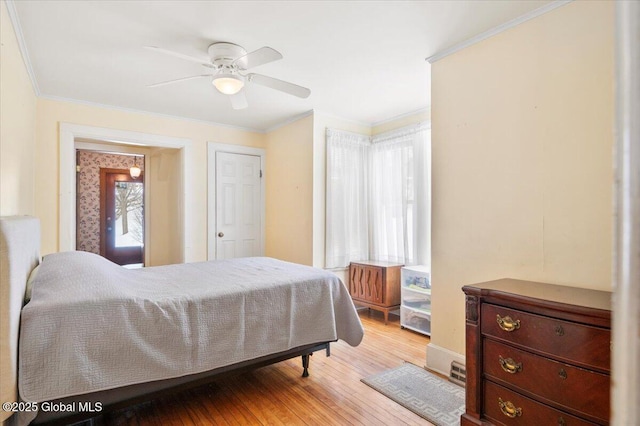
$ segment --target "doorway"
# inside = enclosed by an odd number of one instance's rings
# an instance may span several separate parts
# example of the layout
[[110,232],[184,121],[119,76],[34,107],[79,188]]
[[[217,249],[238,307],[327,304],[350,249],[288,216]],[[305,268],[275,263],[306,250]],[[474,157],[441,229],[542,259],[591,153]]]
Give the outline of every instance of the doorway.
[[[77,216],[77,209],[80,198],[77,191],[78,183],[78,174],[76,164],[76,149],[103,150],[106,143],[116,151],[139,155],[152,154],[151,151],[157,149],[172,149],[176,151],[175,169],[169,176],[173,181],[174,198],[168,199],[161,191],[155,191],[150,185],[156,186],[151,173],[145,172],[145,185],[146,207],[145,212],[148,217],[145,221],[145,233],[148,240],[145,245],[145,266],[166,264],[163,259],[158,260],[154,258],[155,248],[163,246],[153,241],[155,235],[162,235],[166,229],[160,221],[149,215],[154,212],[164,216],[165,210],[154,207],[154,194],[158,192],[155,198],[168,204],[172,213],[175,232],[171,232],[170,263],[178,263],[201,260],[196,243],[200,237],[202,231],[192,224],[198,204],[195,195],[193,173],[187,172],[194,169],[193,164],[195,160],[191,140],[162,135],[60,122],[59,127],[59,189],[58,220],[59,226],[57,251],[81,250],[77,244],[77,224],[80,220]],[[153,166],[153,155],[149,155],[149,165]],[[99,241],[99,230],[94,238]],[[154,225],[159,231],[153,231]]]
[[[119,264],[136,264],[141,266],[149,264],[142,256],[121,256],[122,249],[105,253],[105,247],[115,246],[116,241],[105,234],[107,227],[105,221],[107,217],[116,218],[115,214],[117,195],[126,196],[132,200],[120,199],[127,203],[127,214],[124,218],[126,233],[126,239],[118,238],[118,247],[139,247],[127,250],[144,254],[145,245],[147,218],[143,216],[151,211],[146,208],[149,204],[146,183],[145,161],[147,152],[125,152],[110,145],[84,142],[79,142],[80,148],[76,150],[76,224],[76,249],[101,255]],[[112,181],[113,194],[106,198],[105,171],[116,171],[122,175],[117,181],[122,182],[131,181],[130,170],[131,166],[139,166],[142,175],[133,181],[139,183],[126,189],[122,183],[117,184],[122,187],[118,193],[115,189],[116,181]],[[139,242],[134,244],[130,243],[135,233]],[[112,214],[105,214],[106,206],[111,210]],[[137,193],[141,199],[134,199]],[[117,225],[122,228],[121,220]],[[136,206],[141,208],[132,211]],[[139,219],[134,216],[143,215]],[[109,200],[108,207],[105,200]],[[121,217],[121,212],[116,215]],[[136,225],[141,223],[141,228]]]
[[138,177],[133,179],[128,169],[116,169],[100,168],[100,255],[120,265],[137,266],[144,266],[144,172]]

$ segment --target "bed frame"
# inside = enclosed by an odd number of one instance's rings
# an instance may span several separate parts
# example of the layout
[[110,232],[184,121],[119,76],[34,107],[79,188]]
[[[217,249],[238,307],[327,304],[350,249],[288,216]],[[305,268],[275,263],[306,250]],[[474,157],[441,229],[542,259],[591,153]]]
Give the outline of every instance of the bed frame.
[[[17,382],[17,362],[20,313],[22,308],[26,285],[29,274],[40,261],[40,224],[37,218],[26,216],[0,217],[0,306],[2,314],[0,321],[0,374],[3,379],[0,388],[0,400],[5,401],[16,401],[18,393]],[[307,377],[310,357],[315,351],[326,350],[326,356],[330,356],[330,342],[320,342],[222,367],[202,373],[171,379],[138,384],[90,394],[74,396],[50,402],[68,403],[73,402],[91,404],[99,401],[102,405],[102,410],[98,413],[85,412],[65,413],[40,411],[33,424],[67,424],[89,419],[107,412],[117,410],[191,388],[203,385],[221,377],[262,367],[299,356],[302,357],[303,377]],[[0,421],[4,421],[9,413],[3,412]]]
[[309,358],[315,351],[326,350],[326,356],[330,356],[330,342],[324,342],[293,349],[288,351],[270,355],[223,367],[202,373],[178,378],[129,386],[91,394],[75,396],[52,401],[50,402],[67,404],[73,402],[77,405],[84,404],[90,407],[95,406],[95,402],[100,402],[104,408],[98,413],[50,413],[40,412],[36,418],[33,424],[53,426],[60,425],[67,425],[100,416],[104,414],[129,407],[210,383],[217,379],[249,371],[299,356],[302,357],[303,372],[302,377],[308,377]]

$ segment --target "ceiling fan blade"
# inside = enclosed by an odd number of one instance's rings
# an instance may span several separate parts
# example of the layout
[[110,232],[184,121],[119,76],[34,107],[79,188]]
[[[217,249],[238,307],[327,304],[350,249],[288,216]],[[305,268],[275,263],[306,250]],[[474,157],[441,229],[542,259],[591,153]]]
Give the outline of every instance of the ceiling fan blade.
[[246,70],[254,67],[278,60],[283,58],[282,54],[274,49],[265,46],[236,59],[234,63]]
[[302,98],[307,98],[311,93],[310,89],[291,83],[274,78],[258,74],[251,73],[247,75],[249,81],[253,83],[277,90]]
[[154,46],[143,46],[150,50],[165,54],[179,58],[185,60],[197,63],[210,68],[214,68],[214,65],[210,63],[209,59],[202,59],[165,49]]
[[233,109],[236,110],[244,109],[248,107],[248,103],[243,89],[237,93],[229,96],[230,98],[231,104]]
[[185,77],[177,79],[170,80],[149,85],[146,87],[157,87],[174,83],[187,80],[205,77],[210,77],[214,74],[202,74],[204,75],[200,75]]

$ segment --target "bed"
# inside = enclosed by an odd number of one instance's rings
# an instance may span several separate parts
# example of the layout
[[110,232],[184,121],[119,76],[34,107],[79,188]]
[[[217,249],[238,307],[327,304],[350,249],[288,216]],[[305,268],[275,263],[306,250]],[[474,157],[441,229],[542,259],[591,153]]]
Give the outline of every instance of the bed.
[[[66,422],[94,416],[107,408],[117,408],[153,398],[160,392],[197,385],[223,374],[241,369],[254,368],[302,355],[302,376],[308,375],[309,354],[324,349],[328,356],[330,342],[341,339],[355,347],[363,338],[363,329],[346,287],[336,276],[323,270],[263,257],[164,266],[131,270],[120,267],[99,256],[84,252],[65,252],[46,255],[41,262],[39,254],[39,221],[30,217],[0,218],[2,277],[2,401],[21,401],[20,410],[9,420],[14,424],[49,422],[64,417]],[[24,293],[31,295],[23,307]]]

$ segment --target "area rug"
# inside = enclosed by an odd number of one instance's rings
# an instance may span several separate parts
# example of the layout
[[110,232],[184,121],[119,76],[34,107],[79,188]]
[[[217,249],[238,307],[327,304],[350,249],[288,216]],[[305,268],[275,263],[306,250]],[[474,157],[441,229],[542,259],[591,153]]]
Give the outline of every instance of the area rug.
[[449,382],[422,368],[407,362],[400,366],[360,380],[361,381],[401,405],[434,424],[440,426],[459,425],[460,417],[465,411],[465,389]]

